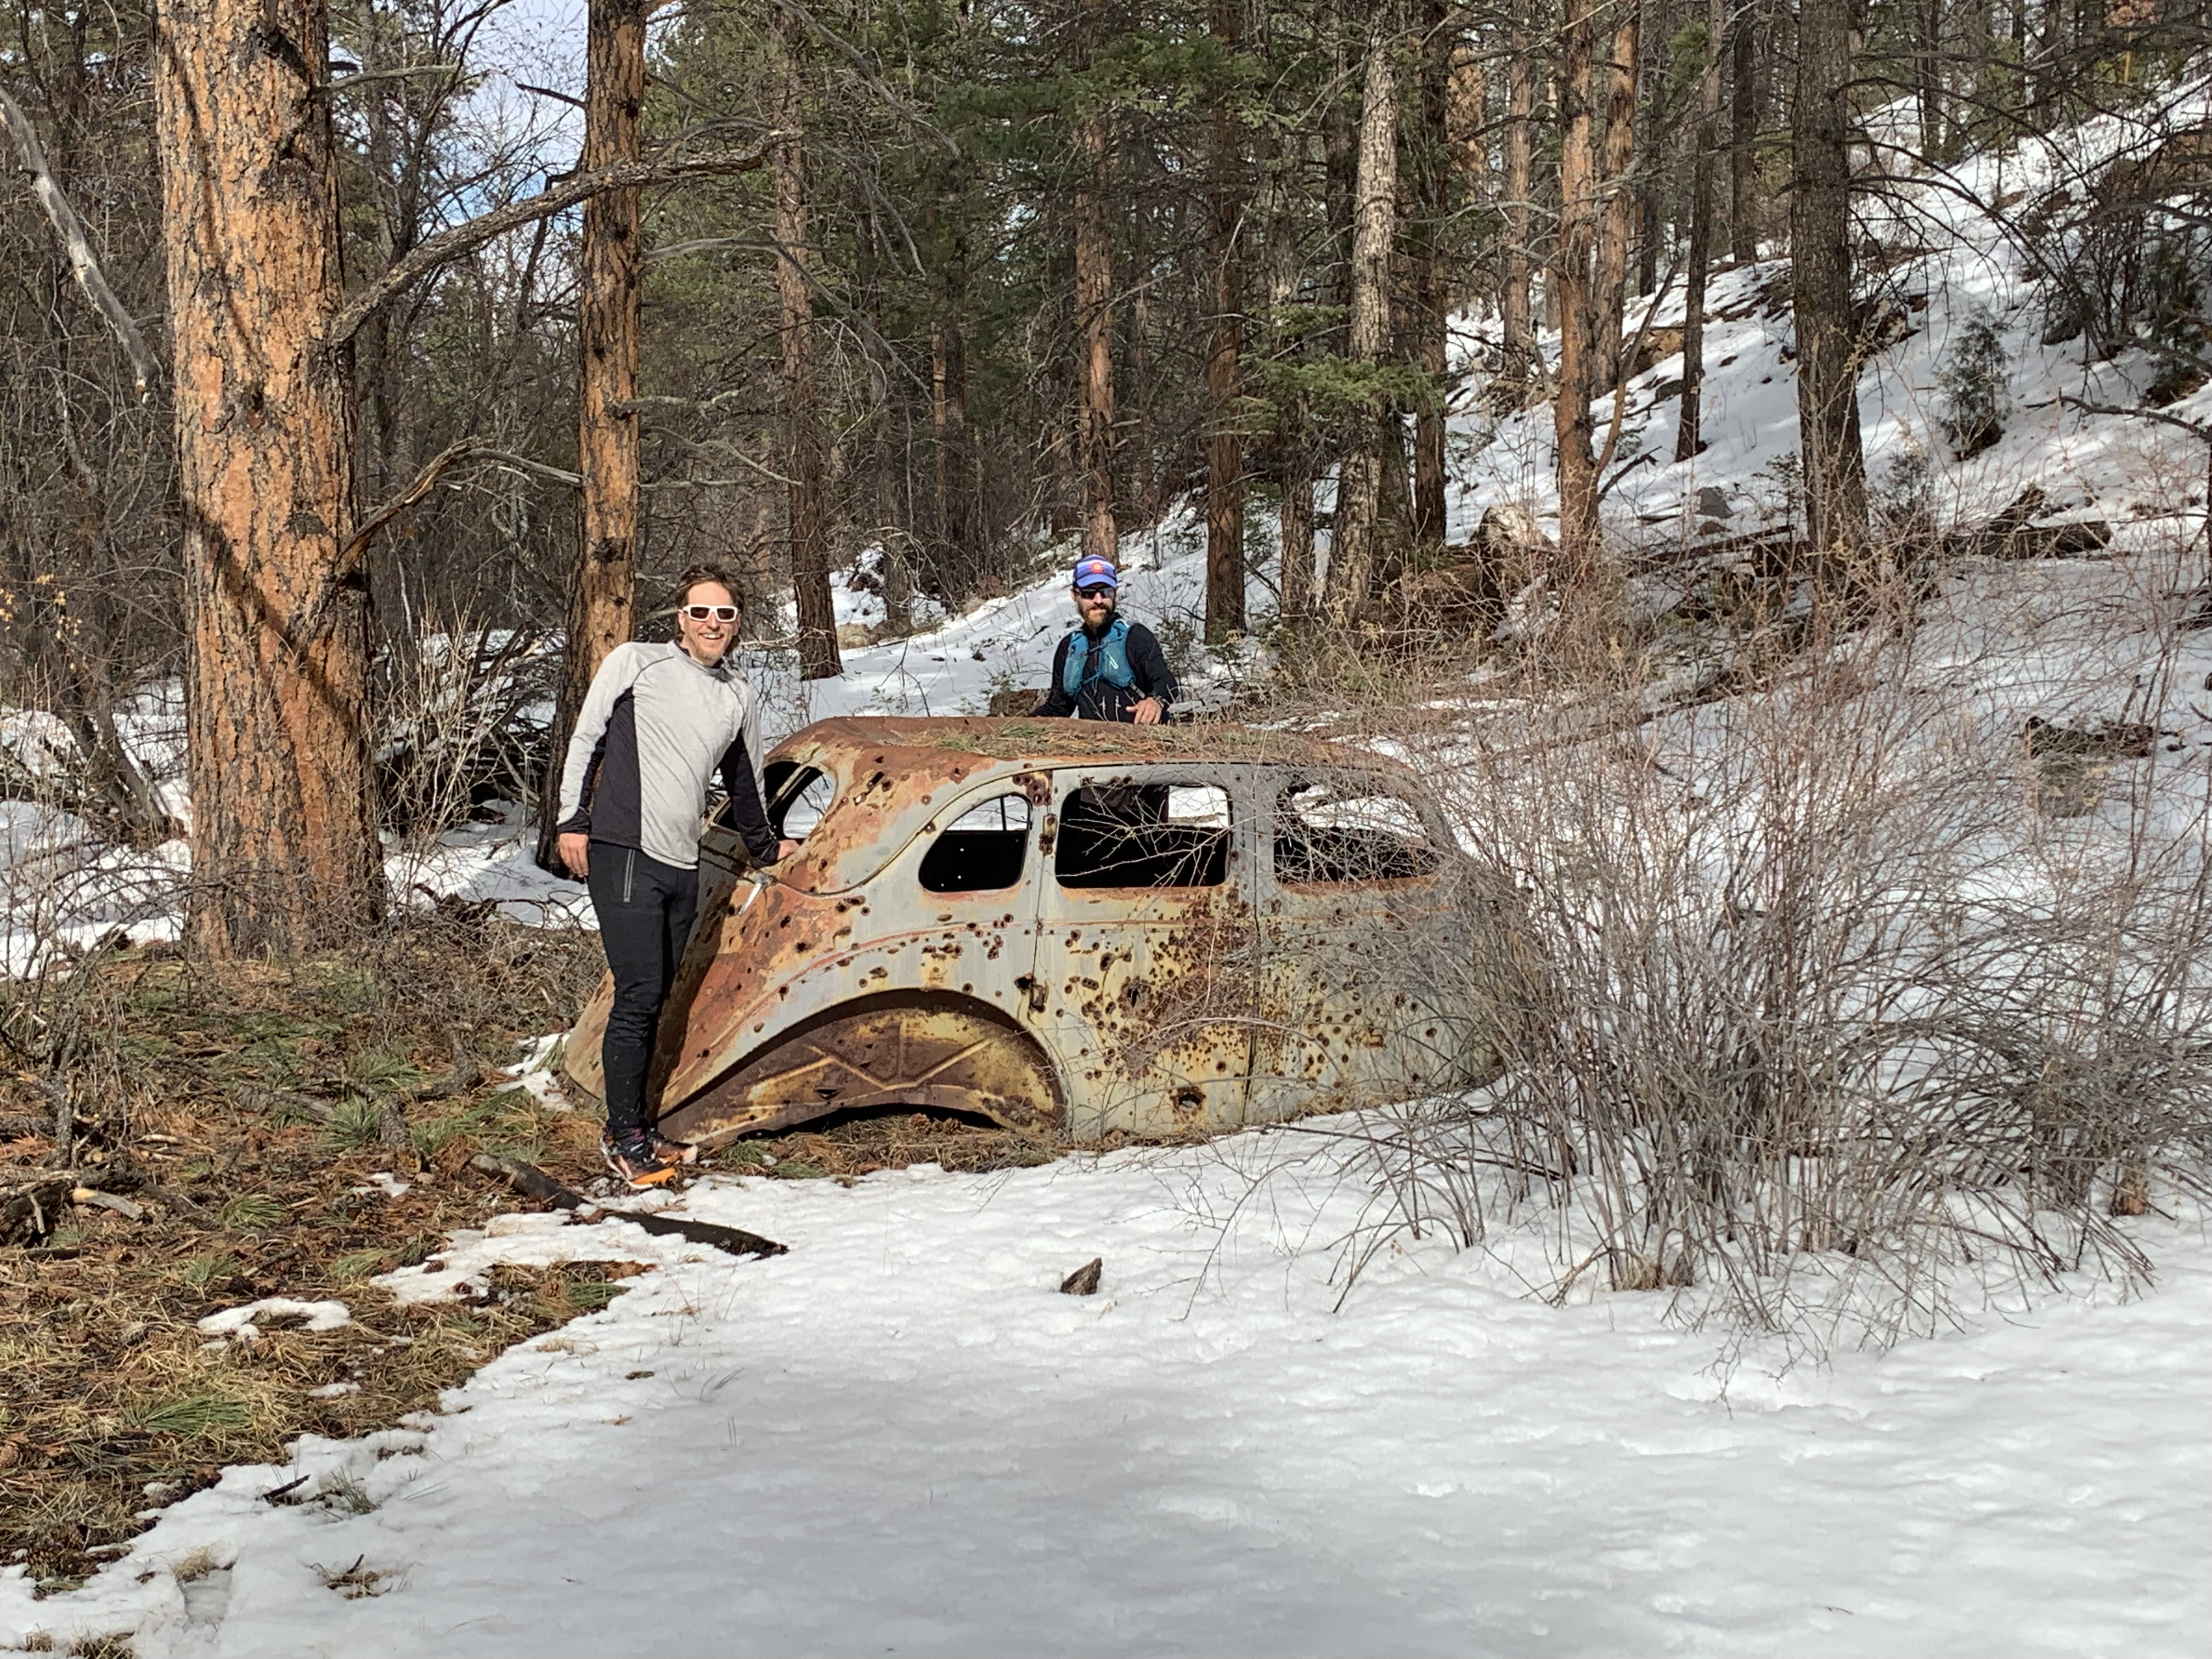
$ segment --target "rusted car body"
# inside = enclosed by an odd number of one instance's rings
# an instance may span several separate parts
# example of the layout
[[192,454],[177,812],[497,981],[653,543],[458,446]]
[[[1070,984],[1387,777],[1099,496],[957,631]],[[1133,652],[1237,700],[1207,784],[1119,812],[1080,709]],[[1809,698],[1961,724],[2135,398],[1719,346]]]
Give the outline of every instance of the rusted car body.
[[[662,1132],[708,1146],[852,1109],[905,1105],[974,1113],[1041,1139],[1093,1144],[1115,1132],[1148,1138],[1215,1130],[1476,1082],[1493,1068],[1463,963],[1490,926],[1437,806],[1410,771],[1378,757],[1306,738],[1222,726],[1144,727],[1066,720],[847,719],[809,726],[777,748],[763,769],[769,817],[802,845],[772,876],[748,870],[735,836],[711,830],[703,846],[700,919],[664,1017],[654,1067]],[[596,1097],[605,983],[564,1046],[569,1081]]]

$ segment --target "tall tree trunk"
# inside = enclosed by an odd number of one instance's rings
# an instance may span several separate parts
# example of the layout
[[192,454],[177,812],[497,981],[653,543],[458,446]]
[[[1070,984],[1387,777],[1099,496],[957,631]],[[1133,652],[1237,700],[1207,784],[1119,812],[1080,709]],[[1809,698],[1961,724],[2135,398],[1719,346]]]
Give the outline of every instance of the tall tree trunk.
[[1683,349],[1684,363],[1674,459],[1679,462],[1692,459],[1705,447],[1702,439],[1703,319],[1713,241],[1716,163],[1722,93],[1721,68],[1724,41],[1726,0],[1708,0],[1706,64],[1700,84],[1700,105],[1692,176],[1690,243],[1688,251]]
[[[569,593],[566,647],[547,773],[540,799],[538,863],[554,873],[568,874],[557,857],[557,807],[568,739],[592,678],[609,653],[633,637],[641,497],[639,418],[631,403],[637,394],[643,252],[638,190],[602,192],[584,204],[578,288],[578,547]],[[646,84],[646,0],[589,0],[583,166],[598,167],[641,157],[642,105]]]
[[1763,102],[1760,93],[1765,65],[1762,60],[1756,0],[1747,0],[1736,21],[1731,50],[1730,200],[1729,217],[1732,260],[1739,265],[1755,264],[1758,258],[1759,204],[1759,173],[1756,143]]
[[[1101,101],[1082,121],[1078,137],[1085,166],[1075,204],[1074,284],[1078,337],[1076,461],[1082,489],[1082,550],[1085,556],[1114,559],[1117,551],[1113,462],[1115,404],[1111,319],[1112,299],[1110,191],[1112,147],[1110,113]],[[1088,69],[1103,40],[1104,0],[1081,0],[1082,63]]]
[[[1392,345],[1389,277],[1396,225],[1398,97],[1394,50],[1396,45],[1386,12],[1379,14],[1367,47],[1353,198],[1349,355],[1361,367],[1381,365]],[[1328,581],[1328,612],[1340,625],[1348,622],[1365,602],[1376,560],[1385,422],[1392,417],[1382,399],[1364,399],[1346,420]]]
[[342,566],[354,519],[350,362],[324,348],[321,332],[343,304],[337,165],[331,129],[325,9],[316,0],[166,0],[156,16],[156,136],[163,177],[163,235],[173,344],[173,403],[183,527],[186,626],[187,768],[193,803],[191,935],[212,954],[293,953],[337,939],[378,918],[384,897],[366,729],[366,605],[360,570]]
[[805,117],[801,50],[805,24],[794,10],[777,9],[780,63],[772,118],[779,136],[773,162],[778,292],[787,447],[788,534],[797,619],[800,679],[835,678],[842,672],[830,575],[821,428],[814,358],[810,202],[805,141]]
[[[1304,621],[1311,615],[1315,591],[1314,528],[1314,447],[1310,414],[1302,396],[1293,389],[1280,402],[1269,452],[1281,494],[1278,604],[1278,620],[1289,624]],[[1313,349],[1306,330],[1291,331],[1287,318],[1302,289],[1297,193],[1293,187],[1291,161],[1298,154],[1304,140],[1293,133],[1273,154],[1265,177],[1264,216],[1267,226],[1267,313],[1270,350],[1277,356],[1310,360]]]
[[[1212,170],[1207,257],[1214,313],[1206,362],[1208,419],[1206,507],[1207,534],[1205,637],[1216,643],[1245,629],[1243,540],[1246,493],[1238,404],[1238,360],[1243,349],[1242,289],[1237,240],[1245,196],[1242,132],[1231,93],[1225,84],[1217,94],[1211,126]],[[1210,29],[1227,53],[1242,49],[1243,0],[1212,0]]]
[[1637,220],[1637,193],[1632,179],[1638,161],[1635,137],[1642,0],[1612,0],[1613,29],[1606,70],[1607,118],[1601,157],[1603,204],[1595,265],[1599,316],[1595,395],[1617,391],[1622,377],[1622,351],[1630,252]]
[[1794,165],[1790,191],[1792,295],[1797,355],[1798,403],[1808,535],[1816,559],[1849,581],[1863,576],[1869,538],[1863,457],[1857,396],[1860,356],[1852,317],[1849,228],[1850,106],[1848,95],[1854,51],[1849,0],[1802,0],[1797,33],[1798,68],[1792,115]]
[[1419,548],[1440,549],[1446,535],[1445,422],[1444,395],[1449,295],[1444,248],[1445,227],[1450,210],[1453,149],[1449,145],[1446,118],[1457,33],[1447,27],[1444,0],[1425,0],[1420,102],[1422,123],[1421,168],[1417,177],[1419,224],[1413,250],[1412,322],[1416,331],[1415,360],[1429,380],[1431,392],[1415,414],[1410,527],[1412,543]]
[[1599,364],[1598,312],[1595,264],[1597,241],[1598,178],[1591,100],[1596,0],[1566,0],[1556,87],[1560,149],[1559,232],[1547,288],[1557,306],[1560,351],[1553,406],[1561,552],[1571,570],[1580,568],[1596,553],[1598,495],[1591,403]]
[[1530,290],[1533,265],[1534,115],[1536,91],[1536,63],[1522,14],[1516,10],[1509,37],[1508,118],[1504,135],[1504,279],[1499,310],[1503,353],[1498,375],[1516,409],[1526,404],[1528,387],[1541,372],[1534,342]]

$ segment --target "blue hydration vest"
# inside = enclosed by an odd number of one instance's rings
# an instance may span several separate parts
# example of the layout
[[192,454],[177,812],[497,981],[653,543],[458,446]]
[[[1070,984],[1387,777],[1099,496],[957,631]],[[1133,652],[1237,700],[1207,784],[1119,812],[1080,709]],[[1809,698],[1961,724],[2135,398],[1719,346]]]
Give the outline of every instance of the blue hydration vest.
[[1128,660],[1126,642],[1128,628],[1127,621],[1117,617],[1094,647],[1087,630],[1079,629],[1071,637],[1062,673],[1062,691],[1072,700],[1079,701],[1085,684],[1100,678],[1116,688],[1126,690],[1133,684],[1133,672]]

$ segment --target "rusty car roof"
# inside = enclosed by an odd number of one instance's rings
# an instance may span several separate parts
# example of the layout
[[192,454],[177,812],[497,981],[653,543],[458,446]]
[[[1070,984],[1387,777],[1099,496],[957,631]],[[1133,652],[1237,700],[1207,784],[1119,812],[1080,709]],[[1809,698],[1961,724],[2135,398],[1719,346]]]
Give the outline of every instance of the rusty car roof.
[[821,766],[838,777],[838,797],[821,824],[781,875],[798,885],[818,892],[846,890],[866,881],[929,822],[947,792],[988,775],[1093,763],[1207,762],[1229,764],[1275,764],[1383,773],[1419,787],[1412,770],[1389,757],[1303,734],[1212,722],[1149,726],[1065,719],[883,716],[833,718],[811,724],[778,744],[769,757]]

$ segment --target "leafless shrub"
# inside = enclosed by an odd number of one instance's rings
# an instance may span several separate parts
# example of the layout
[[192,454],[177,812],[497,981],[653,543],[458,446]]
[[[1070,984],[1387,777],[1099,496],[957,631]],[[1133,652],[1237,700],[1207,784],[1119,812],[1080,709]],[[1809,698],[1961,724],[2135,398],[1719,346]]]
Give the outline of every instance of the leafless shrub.
[[[2212,955],[2212,795],[2203,756],[2172,719],[2185,601],[2172,581],[2190,551],[2176,546],[2119,563],[1975,574],[1931,602],[1923,584],[1856,592],[1844,619],[1826,603],[1779,606],[1760,640],[1724,641],[1730,673],[1682,672],[1683,643],[1610,602],[1563,617],[1447,724],[1413,698],[1376,701],[1363,715],[1443,792],[1486,890],[1512,896],[1502,925],[1473,944],[1427,942],[1421,969],[1498,1012],[1505,1076],[1480,1094],[1411,1103],[1364,1124],[1352,1146],[1380,1195],[1353,1259],[1402,1231],[1438,1228],[1471,1243],[1507,1218],[1555,1227],[1556,1293],[1681,1287],[1678,1309],[1813,1338],[1883,1340],[1940,1326],[1968,1295],[2014,1295],[2081,1269],[2132,1284],[2150,1265],[2122,1218],[2201,1182],[2212,1125],[2212,1048],[2204,1042]],[[2159,736],[2146,756],[2110,762],[2094,802],[2070,817],[2049,813],[2021,720],[2029,708],[2081,722],[2145,721]]]
[[543,771],[550,721],[554,660],[540,636],[528,630],[498,627],[459,615],[428,623],[418,637],[394,644],[380,661],[376,689],[377,758],[386,824],[397,836],[419,846],[454,828],[486,799],[528,801]]

